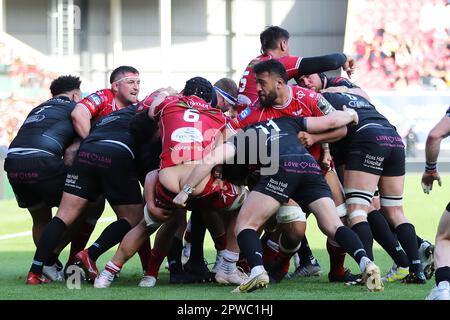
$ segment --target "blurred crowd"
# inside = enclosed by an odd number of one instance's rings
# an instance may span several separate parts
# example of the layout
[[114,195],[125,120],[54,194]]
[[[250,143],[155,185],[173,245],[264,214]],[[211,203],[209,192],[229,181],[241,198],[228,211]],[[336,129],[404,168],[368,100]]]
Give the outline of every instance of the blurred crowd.
[[356,15],[358,30],[352,30],[354,39],[353,48],[353,53],[357,59],[360,77],[358,82],[362,87],[382,90],[412,88],[447,90],[450,86],[450,61],[449,57],[450,49],[449,33],[450,21],[450,6],[447,0],[415,0],[409,1],[370,0],[357,2]]
[[51,81],[58,75],[40,68],[37,60],[30,54],[25,54],[12,46],[0,41],[0,142],[0,146],[7,146],[15,136],[20,126],[31,109],[39,104],[49,98],[49,88]]

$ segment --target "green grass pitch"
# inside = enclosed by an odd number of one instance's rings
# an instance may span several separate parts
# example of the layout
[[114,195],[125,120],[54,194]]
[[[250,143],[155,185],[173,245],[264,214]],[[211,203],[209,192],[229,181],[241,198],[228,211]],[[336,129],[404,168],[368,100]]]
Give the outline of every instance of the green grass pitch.
[[[0,240],[0,299],[38,299],[53,300],[68,299],[81,300],[98,299],[107,300],[116,299],[187,300],[191,299],[208,300],[267,300],[279,299],[288,300],[326,300],[330,299],[343,300],[399,300],[424,299],[435,282],[431,281],[424,285],[407,285],[399,283],[386,284],[384,293],[370,293],[363,287],[350,287],[340,284],[330,284],[327,279],[329,264],[325,244],[325,236],[318,230],[314,217],[310,216],[307,233],[310,244],[324,271],[320,277],[302,279],[286,280],[279,284],[269,285],[268,289],[240,295],[230,293],[233,287],[214,284],[170,285],[168,281],[168,273],[163,264],[156,288],[142,288],[136,287],[141,275],[140,261],[136,255],[124,267],[119,279],[115,281],[110,289],[102,290],[96,289],[84,282],[80,289],[68,289],[64,283],[54,283],[38,286],[27,286],[23,284],[34,253],[34,246],[30,235],[11,239]],[[420,188],[420,177],[417,173],[406,176],[406,188],[404,196],[405,211],[407,216],[415,226],[419,235],[433,242],[439,219],[450,197],[450,175],[443,175],[443,187],[436,186],[430,195],[425,195]],[[19,209],[14,200],[0,201],[0,237],[7,235],[31,230],[31,219],[27,211]],[[391,267],[391,261],[376,243],[374,247],[376,262],[384,273]],[[215,257],[214,247],[208,235],[205,244],[205,256],[209,262],[213,262]],[[112,256],[112,250],[103,255],[97,263],[100,270]],[[91,243],[108,224],[104,222],[98,224],[90,241]],[[351,258],[346,257],[346,266],[357,272],[359,268]],[[108,208],[103,217],[112,216],[112,211]],[[63,251],[61,260],[64,262],[67,256],[67,251]]]

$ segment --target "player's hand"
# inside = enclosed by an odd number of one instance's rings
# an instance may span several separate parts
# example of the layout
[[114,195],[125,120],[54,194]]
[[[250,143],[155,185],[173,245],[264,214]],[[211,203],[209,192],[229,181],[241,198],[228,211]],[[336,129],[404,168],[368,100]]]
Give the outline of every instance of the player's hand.
[[173,203],[179,207],[184,208],[189,197],[188,194],[182,191],[177,194],[177,196],[173,199]]
[[345,111],[351,114],[353,118],[353,121],[349,124],[353,125],[357,125],[359,121],[359,118],[357,113],[354,109],[350,108],[348,108],[345,104],[343,107],[343,111]]
[[429,194],[432,189],[434,180],[437,180],[439,186],[442,186],[442,181],[440,176],[438,172],[437,171],[429,172],[425,171],[423,174],[422,178],[421,183],[424,193]]
[[347,60],[342,67],[342,68],[347,74],[350,79],[352,77],[350,76],[354,73],[355,69],[355,61],[353,57],[349,55],[345,54],[347,58]]
[[170,96],[175,95],[179,94],[178,93],[178,91],[172,87],[170,86],[164,89],[164,91],[166,91]]
[[330,150],[323,150],[321,160],[321,167],[329,171],[331,168],[332,157],[329,151]]
[[315,139],[314,135],[304,131],[300,131],[297,136],[300,141],[304,147],[309,148],[316,142]]
[[320,91],[322,93],[337,93],[348,92],[349,88],[345,86],[337,86],[333,87],[329,87]]

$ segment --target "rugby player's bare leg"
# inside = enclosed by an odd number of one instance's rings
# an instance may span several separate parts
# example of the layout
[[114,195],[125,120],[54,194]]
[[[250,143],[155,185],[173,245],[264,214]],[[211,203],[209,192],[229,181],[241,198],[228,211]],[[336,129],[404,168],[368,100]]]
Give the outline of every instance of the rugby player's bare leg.
[[367,216],[372,199],[380,177],[377,175],[361,171],[349,170],[345,170],[344,175],[344,189],[346,194],[347,216],[349,220],[349,225],[359,236],[370,259],[373,260],[373,235],[367,220]]
[[35,207],[31,208],[27,208],[30,213],[33,221],[32,231],[32,235],[34,243],[37,246],[42,235],[46,227],[52,218],[52,209],[42,203],[42,206]]

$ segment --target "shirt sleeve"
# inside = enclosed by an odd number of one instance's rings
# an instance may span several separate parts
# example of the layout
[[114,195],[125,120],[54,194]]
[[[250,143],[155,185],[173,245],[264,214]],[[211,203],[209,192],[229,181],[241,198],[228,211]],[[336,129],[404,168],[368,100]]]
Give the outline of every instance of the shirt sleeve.
[[294,56],[284,56],[286,57],[279,58],[278,61],[279,61],[284,65],[289,79],[295,78],[299,77],[299,70],[298,70],[302,57]]
[[89,95],[80,101],[79,104],[83,105],[91,115],[92,118],[95,118],[100,112],[107,104],[108,100],[108,98],[106,94],[103,90],[100,90],[96,92]]

